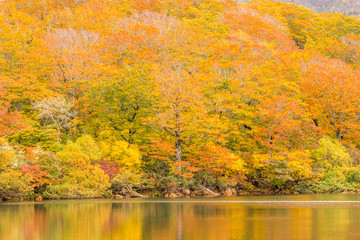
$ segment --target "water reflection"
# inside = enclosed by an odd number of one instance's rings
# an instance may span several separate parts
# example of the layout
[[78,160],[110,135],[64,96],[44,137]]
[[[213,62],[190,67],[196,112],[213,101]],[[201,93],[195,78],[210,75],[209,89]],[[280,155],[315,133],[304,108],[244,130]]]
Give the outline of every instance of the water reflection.
[[[277,202],[277,200],[319,200],[319,196],[303,196],[287,197],[237,198],[224,198],[220,201],[233,200],[270,200],[274,202],[214,202],[210,200],[192,200],[188,202],[120,201],[50,201],[42,203],[22,203],[0,204],[0,239],[14,240],[73,239],[127,239],[136,240],[155,239],[159,240],[176,239],[205,239],[209,240],[214,239],[220,240],[239,239],[360,239],[360,229],[357,224],[360,217],[360,202],[311,203],[307,202]],[[346,197],[338,196],[341,200],[360,201],[357,196]],[[320,200],[328,200],[328,196],[322,196]],[[335,194],[329,198],[336,198]]]

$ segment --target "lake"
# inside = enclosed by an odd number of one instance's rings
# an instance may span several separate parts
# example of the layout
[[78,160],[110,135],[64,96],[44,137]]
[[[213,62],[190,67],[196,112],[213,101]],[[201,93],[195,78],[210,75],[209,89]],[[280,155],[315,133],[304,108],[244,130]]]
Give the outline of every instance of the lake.
[[0,239],[9,240],[60,240],[125,239],[137,240],[154,239],[158,240],[179,239],[219,240],[238,239],[312,239],[316,240],[327,239],[360,239],[360,195],[304,195],[278,196],[258,196],[168,199],[155,199],[99,200],[63,200],[34,202],[0,203]]

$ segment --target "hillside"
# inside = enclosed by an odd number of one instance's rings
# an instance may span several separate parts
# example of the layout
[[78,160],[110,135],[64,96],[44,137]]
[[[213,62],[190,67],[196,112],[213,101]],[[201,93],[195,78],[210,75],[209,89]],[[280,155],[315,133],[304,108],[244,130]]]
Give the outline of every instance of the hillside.
[[267,193],[355,191],[360,188],[360,81],[360,20],[342,14],[316,13],[306,8],[288,3],[258,0],[240,4],[230,1],[206,0],[84,0],[80,1],[2,0],[0,8],[0,199],[40,197],[48,198],[97,198],[115,195],[122,197],[139,196],[135,191],[151,196],[175,196],[211,194],[206,188],[225,194],[256,191]]
[[345,14],[350,15],[355,15],[360,13],[360,1],[358,0],[278,0],[280,1],[288,3],[292,3],[303,6],[307,8],[311,9],[316,12],[336,12]]

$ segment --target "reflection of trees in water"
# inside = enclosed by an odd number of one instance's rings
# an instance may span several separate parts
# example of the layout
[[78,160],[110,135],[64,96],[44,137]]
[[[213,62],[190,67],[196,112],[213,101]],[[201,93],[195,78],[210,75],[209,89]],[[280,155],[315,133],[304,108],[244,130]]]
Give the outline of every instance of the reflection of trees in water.
[[177,206],[177,211],[176,215],[177,215],[176,227],[177,225],[176,230],[177,228],[176,235],[176,240],[180,240],[184,239],[182,237],[183,228],[182,224],[183,220],[183,210],[182,206],[184,206],[179,204]]
[[358,223],[360,212],[350,207],[344,208],[321,208],[302,206],[291,207],[281,206],[247,206],[242,204],[216,203],[157,203],[143,202],[135,203],[95,201],[56,201],[43,204],[36,203],[0,204],[0,238],[9,240],[18,239],[90,239],[124,239],[139,240],[154,239],[158,240],[177,239],[217,239],[221,240],[230,239],[281,239],[287,236],[292,239],[316,239],[334,236],[348,234],[359,234]]

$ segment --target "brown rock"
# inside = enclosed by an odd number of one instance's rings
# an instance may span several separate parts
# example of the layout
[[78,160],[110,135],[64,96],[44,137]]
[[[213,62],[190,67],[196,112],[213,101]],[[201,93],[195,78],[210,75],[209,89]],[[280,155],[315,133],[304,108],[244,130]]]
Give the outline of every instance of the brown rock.
[[232,188],[231,190],[233,195],[236,196],[237,194],[237,192],[235,188]]
[[164,197],[167,198],[169,197],[169,194],[164,194]]
[[113,197],[116,199],[121,199],[125,198],[121,195],[118,194]]
[[172,193],[170,193],[169,196],[169,198],[176,198],[178,196],[176,194]]
[[2,202],[2,198],[0,198],[0,202]]
[[229,188],[227,188],[224,193],[224,196],[232,196],[233,194],[232,190]]
[[183,193],[185,196],[189,196],[191,193],[192,192],[188,189],[184,189],[183,192]]
[[340,194],[354,194],[354,192],[353,191],[349,191],[346,190]]

